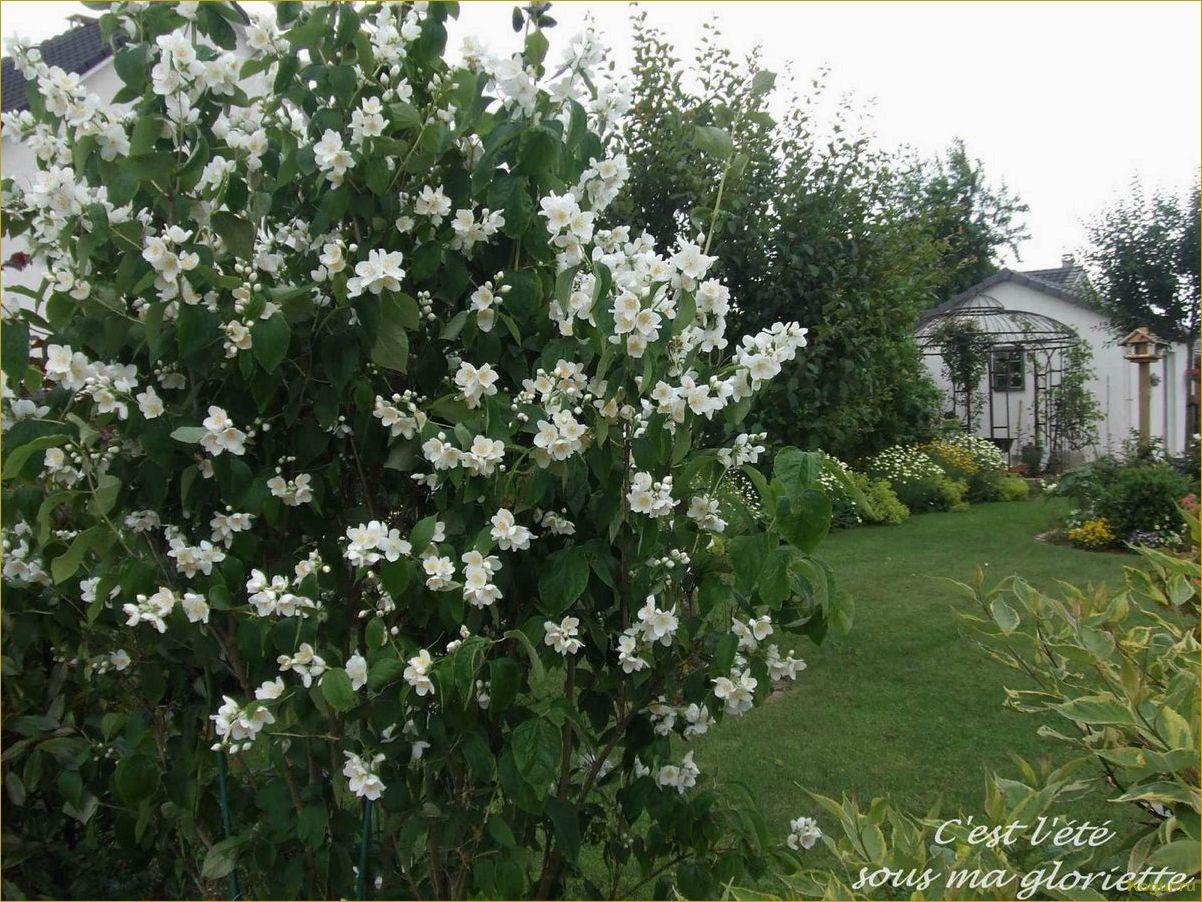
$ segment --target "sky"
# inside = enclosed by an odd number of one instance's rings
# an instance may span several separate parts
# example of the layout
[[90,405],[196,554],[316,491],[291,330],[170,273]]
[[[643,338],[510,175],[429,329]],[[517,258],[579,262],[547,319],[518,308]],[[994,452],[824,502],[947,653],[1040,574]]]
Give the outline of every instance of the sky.
[[[1184,193],[1197,171],[1202,151],[1202,7],[1197,2],[871,2],[649,2],[641,4],[652,22],[666,31],[686,59],[694,54],[704,21],[717,20],[730,47],[741,52],[761,45],[763,66],[807,79],[825,67],[831,97],[849,96],[872,113],[869,123],[880,147],[908,146],[925,155],[940,152],[959,136],[992,182],[1003,183],[1031,208],[1025,219],[1031,237],[1019,248],[1022,268],[1054,267],[1086,241],[1084,222],[1120,197],[1135,176],[1146,186]],[[620,71],[632,63],[629,4],[622,2],[557,2],[551,12],[560,24],[551,32],[552,46],[580,30],[589,15],[605,38]],[[0,33],[39,40],[63,30],[68,14],[87,11],[77,2],[1,0]],[[519,49],[509,23],[512,3],[468,0],[451,31],[453,49],[467,33],[497,49]],[[248,9],[267,9],[268,3],[248,2]]]

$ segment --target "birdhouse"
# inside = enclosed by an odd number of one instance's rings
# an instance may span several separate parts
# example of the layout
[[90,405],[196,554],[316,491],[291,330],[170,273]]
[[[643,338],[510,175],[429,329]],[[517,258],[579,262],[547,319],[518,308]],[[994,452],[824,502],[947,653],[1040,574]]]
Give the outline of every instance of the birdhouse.
[[1162,349],[1167,347],[1168,343],[1156,336],[1145,326],[1140,326],[1119,342],[1119,346],[1123,348],[1125,359],[1137,363],[1147,363],[1159,360],[1163,357]]

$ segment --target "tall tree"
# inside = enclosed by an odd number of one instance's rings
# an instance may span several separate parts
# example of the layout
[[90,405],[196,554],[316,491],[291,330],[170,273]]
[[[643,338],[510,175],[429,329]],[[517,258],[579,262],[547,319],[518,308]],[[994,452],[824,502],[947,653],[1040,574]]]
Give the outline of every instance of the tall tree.
[[[840,104],[832,119],[819,122],[815,110],[823,98],[821,77],[800,92],[787,80],[759,71],[756,55],[739,59],[726,48],[716,28],[708,29],[692,66],[681,61],[664,34],[636,12],[635,87],[625,135],[632,177],[615,209],[647,223],[665,252],[679,237],[712,236],[710,251],[733,294],[732,322],[741,333],[753,332],[782,313],[810,328],[810,346],[781,378],[777,397],[761,404],[750,423],[787,434],[789,441],[854,458],[929,429],[938,401],[911,336],[917,314],[934,300],[933,279],[938,274],[936,249],[925,230],[916,226],[893,158],[874,148],[851,102]],[[713,141],[731,143],[730,167],[709,151]],[[778,124],[769,114],[769,108],[789,110]]]
[[1020,217],[1029,210],[1003,183],[995,187],[987,181],[981,160],[970,158],[962,140],[956,138],[943,156],[914,162],[907,176],[907,189],[916,220],[926,229],[938,250],[940,275],[934,287],[937,303],[945,300],[983,280],[999,269],[1001,251],[1008,249],[1017,256],[1018,243],[1030,236]]
[[1126,196],[1103,211],[1088,226],[1089,246],[1084,255],[1095,296],[1109,317],[1118,337],[1144,324],[1164,339],[1190,341],[1199,335],[1199,259],[1202,254],[1202,243],[1199,236],[1199,183],[1197,178],[1185,199],[1161,190],[1148,194],[1136,178]]

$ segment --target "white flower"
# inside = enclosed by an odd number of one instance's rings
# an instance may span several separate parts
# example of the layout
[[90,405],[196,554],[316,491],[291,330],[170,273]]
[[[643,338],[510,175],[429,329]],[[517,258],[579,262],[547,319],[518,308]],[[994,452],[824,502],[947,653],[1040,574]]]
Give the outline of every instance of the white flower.
[[632,478],[627,496],[627,500],[632,512],[645,514],[656,518],[670,516],[676,503],[671,495],[672,481],[670,475],[661,482],[655,482],[650,474],[645,472],[637,472]]
[[353,690],[357,691],[367,683],[368,673],[366,659],[356,651],[345,663],[345,669],[347,674],[351,680]]
[[544,625],[545,633],[544,644],[553,647],[555,651],[564,656],[578,652],[583,646],[582,641],[578,639],[578,627],[580,622],[578,618],[569,616],[562,619],[558,625],[551,621],[546,621]]
[[348,561],[356,566],[371,566],[383,558],[393,563],[412,551],[411,544],[400,536],[399,530],[394,528],[390,529],[382,522],[374,521],[347,529],[345,537],[348,544],[345,554]]
[[377,755],[370,763],[366,762],[359,756],[348,751],[344,751],[347,761],[342,772],[348,779],[348,787],[353,794],[372,801],[379,799],[386,786],[373,770],[383,759],[383,755]]
[[351,297],[357,297],[365,291],[378,295],[385,290],[394,292],[400,290],[400,283],[407,273],[400,267],[404,257],[400,251],[390,252],[375,250],[369,252],[368,259],[356,264],[355,271],[356,275],[347,281],[347,294]]
[[434,694],[435,688],[429,675],[434,663],[428,651],[423,649],[415,656],[409,659],[403,674],[404,679],[412,686],[419,697]]
[[618,652],[619,662],[623,670],[627,674],[641,670],[649,666],[647,661],[638,655],[638,644],[637,637],[632,633],[627,633],[618,638]]
[[199,622],[207,624],[209,619],[210,610],[204,596],[196,593],[187,592],[182,595],[181,606],[189,621],[194,623]]
[[326,130],[321,140],[314,145],[314,158],[318,168],[327,173],[327,178],[336,185],[340,184],[346,171],[354,166],[354,161],[349,151],[344,149],[341,135],[332,130]]
[[790,832],[786,842],[792,850],[811,849],[822,836],[822,832],[814,819],[802,816],[790,821]]
[[174,607],[177,600],[176,595],[169,588],[161,587],[152,595],[136,595],[136,603],[127,603],[123,605],[123,612],[128,618],[126,626],[134,626],[141,622],[151,623],[159,633],[166,633],[166,624],[164,618],[170,614]]
[[277,663],[281,672],[292,671],[299,675],[303,686],[307,689],[311,687],[313,680],[319,678],[327,668],[324,659],[316,654],[311,644],[307,643],[301,643],[300,647],[292,656],[282,655],[277,658]]
[[469,409],[478,408],[483,397],[497,395],[496,383],[500,375],[487,363],[478,368],[465,361],[460,364],[455,376],[455,382],[463,395]]
[[691,750],[684,758],[679,766],[673,765],[666,765],[661,768],[656,778],[656,783],[662,788],[675,787],[679,793],[683,794],[685,790],[695,786],[699,771],[693,760],[693,754]]
[[428,216],[437,226],[451,212],[451,200],[444,192],[442,187],[433,188],[424,185],[414,202],[414,211],[415,215]]
[[272,680],[264,681],[254,692],[256,700],[271,700],[278,699],[282,694],[285,688],[285,684],[281,678],[277,677]]
[[491,538],[496,541],[500,550],[525,550],[529,548],[532,537],[531,531],[526,527],[516,524],[513,513],[506,508],[502,508],[490,519],[493,525],[490,534]]
[[640,627],[647,642],[652,643],[657,641],[666,646],[672,644],[679,622],[674,610],[665,610],[657,608],[654,596],[648,596],[643,607],[638,612]]
[[744,714],[753,707],[755,698],[754,692],[759,682],[747,672],[732,671],[730,677],[718,677],[713,680],[715,697],[724,702],[726,712],[736,716]]
[[127,652],[123,649],[118,649],[109,653],[109,662],[113,669],[119,671],[123,671],[131,664],[131,659]]
[[201,423],[207,432],[199,441],[203,448],[215,457],[226,451],[239,457],[245,453],[244,441],[246,437],[245,433],[235,427],[226,412],[221,407],[211,406],[208,409],[209,416]]
[[704,255],[698,245],[685,241],[681,241],[678,252],[672,257],[672,263],[682,275],[692,279],[701,279],[710,267],[718,258]]
[[692,702],[684,711],[685,717],[688,723],[683,732],[684,738],[689,739],[706,733],[711,723],[711,716],[707,707]]
[[140,412],[145,419],[152,419],[156,418],[164,413],[164,406],[162,401],[153,388],[148,386],[145,390],[138,394],[136,396]]

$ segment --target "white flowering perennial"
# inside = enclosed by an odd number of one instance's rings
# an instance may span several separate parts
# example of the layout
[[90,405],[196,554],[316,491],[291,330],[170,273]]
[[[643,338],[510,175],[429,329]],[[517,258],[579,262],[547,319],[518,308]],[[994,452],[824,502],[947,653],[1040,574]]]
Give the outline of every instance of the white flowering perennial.
[[568,616],[563,618],[558,624],[552,621],[546,621],[544,625],[545,634],[544,644],[551,647],[558,653],[565,656],[575,654],[583,648],[583,642],[578,637],[580,620],[575,617]]
[[373,801],[379,799],[386,786],[375,771],[385,759],[384,754],[379,754],[366,761],[358,755],[348,751],[344,751],[344,755],[347,759],[343,769],[343,774],[348,780],[348,788],[356,796]]
[[[3,312],[6,343],[0,407],[5,449],[4,585],[6,661],[15,635],[73,691],[84,670],[99,711],[123,714],[134,693],[155,690],[154,706],[198,721],[129,742],[138,767],[158,772],[144,811],[170,802],[162,761],[190,761],[197,732],[222,755],[243,753],[229,777],[234,812],[250,811],[248,786],[274,806],[283,766],[325,769],[302,803],[307,830],[315,807],[357,795],[383,835],[450,798],[477,827],[513,806],[536,818],[549,795],[591,812],[598,780],[625,790],[638,780],[673,817],[700,818],[699,769],[669,738],[693,740],[805,669],[784,626],[828,616],[812,595],[773,566],[746,567],[740,555],[806,563],[817,533],[800,506],[777,502],[808,490],[787,448],[766,477],[767,435],[740,431],[755,392],[785,372],[806,345],[806,328],[783,322],[752,336],[727,333],[738,300],[720,278],[721,239],[710,221],[658,238],[613,218],[632,166],[613,140],[631,103],[591,29],[551,55],[537,5],[517,11],[530,24],[522,52],[495,54],[468,40],[458,63],[442,55],[448,5],[291,3],[246,22],[226,3],[115,4],[101,16],[105,38],[115,38],[125,101],[109,110],[75,76],[44,64],[35,48],[17,45],[12,60],[31,85],[31,109],[3,117],[4,136],[30,145],[39,170],[24,184],[5,181],[3,228],[45,277]],[[189,855],[223,832],[208,802],[162,832]],[[476,861],[499,861],[501,826],[452,839]],[[104,819],[129,796],[122,766],[116,788],[80,768]],[[279,840],[268,817],[257,827],[289,857],[303,854],[294,835]],[[207,792],[211,771],[192,776],[172,769],[190,798]],[[426,862],[404,870],[421,895],[436,894]],[[505,894],[472,874],[453,884],[480,898]],[[542,705],[536,682],[564,686],[567,707]],[[559,888],[517,885],[511,895],[549,896]],[[303,893],[349,895],[344,887],[303,885]],[[344,836],[324,835],[342,861]],[[641,812],[619,829],[639,835]]]
[[811,849],[823,835],[815,819],[803,816],[790,820],[790,830],[787,840],[788,846],[795,851]]

